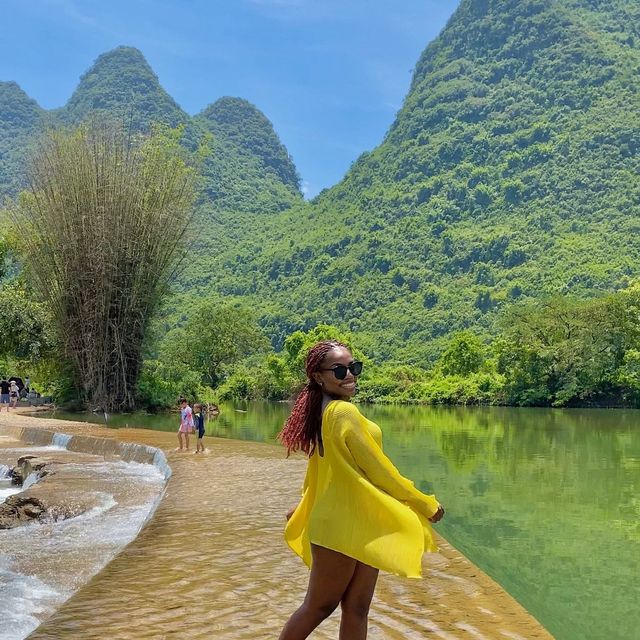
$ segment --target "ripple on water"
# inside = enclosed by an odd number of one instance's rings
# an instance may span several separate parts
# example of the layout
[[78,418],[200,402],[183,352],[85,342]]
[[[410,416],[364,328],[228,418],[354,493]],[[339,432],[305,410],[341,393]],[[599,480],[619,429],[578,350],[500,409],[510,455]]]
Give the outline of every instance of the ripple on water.
[[[305,464],[300,460],[281,460],[281,452],[269,454],[270,449],[244,443],[225,443],[208,456],[173,453],[168,459],[174,471],[163,500],[150,523],[128,547],[31,636],[33,640],[74,637],[117,640],[167,638],[234,640],[273,640],[287,618],[302,601],[308,577],[307,568],[287,549],[282,536],[285,511],[298,498]],[[371,612],[369,638],[373,640],[417,640],[430,637],[442,640],[495,640],[510,632],[529,639],[550,639],[508,596],[490,593],[490,588],[500,592],[493,582],[480,588],[476,569],[469,564],[464,575],[459,566],[466,561],[443,542],[444,555],[434,554],[427,560],[429,571],[425,581],[405,580],[386,575],[381,576]],[[337,612],[312,635],[316,640],[333,640],[338,636],[339,616]],[[135,594],[136,616],[130,616],[131,595]],[[164,436],[146,433],[145,438],[157,437],[161,443]],[[450,571],[454,563],[457,579],[451,579]]]

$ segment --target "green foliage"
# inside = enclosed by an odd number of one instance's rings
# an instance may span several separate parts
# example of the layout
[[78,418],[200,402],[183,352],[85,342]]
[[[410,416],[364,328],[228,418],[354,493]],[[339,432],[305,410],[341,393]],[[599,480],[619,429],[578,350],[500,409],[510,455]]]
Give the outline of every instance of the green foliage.
[[557,406],[595,402],[628,402],[635,398],[634,375],[635,352],[640,344],[636,322],[640,299],[640,289],[634,287],[625,292],[592,301],[581,301],[565,298],[556,298],[530,305],[516,305],[505,315],[503,336],[495,345],[500,373],[505,376],[505,402],[519,404],[550,404]]
[[32,294],[27,293],[22,283],[13,281],[3,285],[0,289],[0,357],[13,358],[32,366],[40,360],[52,356],[56,345],[55,336],[50,316],[45,306],[41,303],[35,302]]
[[177,406],[178,399],[182,397],[203,402],[212,402],[213,394],[211,389],[202,384],[202,377],[200,373],[190,369],[183,363],[178,361],[156,360],[145,360],[137,386],[137,403],[151,410]]
[[178,363],[187,370],[198,373],[201,383],[214,387],[220,384],[225,378],[233,365],[242,359],[254,354],[267,351],[268,341],[258,326],[251,311],[245,308],[228,304],[222,306],[219,301],[207,299],[195,304],[191,309],[184,325],[169,332],[160,347],[160,359],[166,363]]
[[3,195],[15,195],[26,182],[24,173],[26,164],[26,159],[34,134],[42,130],[45,120],[45,113],[33,99],[29,98],[15,82],[0,82],[0,204]]
[[440,367],[443,374],[447,376],[467,376],[473,373],[477,373],[481,366],[484,360],[484,346],[478,337],[471,332],[466,331],[455,334],[439,360]]
[[[639,406],[640,399],[640,286],[634,285],[627,290],[595,300],[556,297],[535,303],[513,305],[501,318],[501,334],[486,345],[471,331],[460,332],[451,338],[442,355],[431,369],[390,363],[374,363],[359,350],[353,353],[367,363],[358,383],[358,402],[442,404],[511,404],[527,406],[573,406],[582,404]],[[285,339],[282,353],[268,356],[266,362],[240,366],[218,392],[221,399],[286,399],[303,381],[303,362],[308,348],[320,339],[337,338],[349,344],[355,339],[330,326],[321,325],[307,332],[296,331]]]
[[351,336],[331,325],[321,324],[305,332],[297,330],[285,339],[281,354],[269,354],[262,359],[252,358],[240,364],[217,391],[219,400],[245,400],[256,399],[287,400],[306,382],[306,377],[304,364],[309,349],[319,341],[328,340],[338,340],[350,348],[356,359],[364,359],[363,353],[353,346],[353,340]]
[[77,390],[91,406],[110,411],[133,408],[135,387],[142,363],[142,342],[152,314],[156,311],[181,255],[183,237],[191,216],[194,176],[183,149],[178,143],[179,133],[156,129],[152,135],[133,138],[124,130],[107,126],[96,129],[83,126],[71,132],[52,132],[42,143],[34,160],[30,188],[10,210],[12,222],[18,232],[19,246],[30,282],[47,309],[64,354],[72,364]]

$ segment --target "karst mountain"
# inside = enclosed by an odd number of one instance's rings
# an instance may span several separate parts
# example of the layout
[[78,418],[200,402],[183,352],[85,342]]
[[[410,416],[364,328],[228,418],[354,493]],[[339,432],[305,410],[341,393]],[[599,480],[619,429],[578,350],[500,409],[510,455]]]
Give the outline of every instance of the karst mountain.
[[629,0],[463,0],[439,36],[427,46],[417,63],[406,98],[380,145],[356,159],[342,181],[307,204],[301,199],[297,169],[266,116],[242,98],[221,98],[192,118],[166,94],[140,52],[125,46],[101,56],[81,80],[69,103],[55,112],[45,112],[14,83],[0,83],[0,191],[14,195],[20,187],[27,141],[50,121],[75,123],[100,110],[125,115],[142,129],[154,120],[184,125],[188,140],[209,134],[213,151],[202,167],[205,180],[197,220],[200,226],[193,256],[179,283],[183,290],[241,300],[255,309],[276,347],[288,332],[324,321],[357,332],[363,348],[374,358],[422,363],[436,355],[452,332],[469,327],[487,336],[496,329],[506,306],[558,293],[589,297],[624,288],[640,275],[640,3]]

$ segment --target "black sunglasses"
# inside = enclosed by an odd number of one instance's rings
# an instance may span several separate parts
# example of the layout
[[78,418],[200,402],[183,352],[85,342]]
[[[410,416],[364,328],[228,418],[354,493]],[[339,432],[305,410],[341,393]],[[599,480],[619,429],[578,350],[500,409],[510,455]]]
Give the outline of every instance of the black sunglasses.
[[341,380],[345,379],[348,370],[351,372],[353,376],[359,376],[362,372],[363,367],[363,363],[359,361],[352,361],[349,365],[345,365],[339,364],[331,368],[327,369],[321,369],[324,371],[331,371],[335,374],[336,379]]

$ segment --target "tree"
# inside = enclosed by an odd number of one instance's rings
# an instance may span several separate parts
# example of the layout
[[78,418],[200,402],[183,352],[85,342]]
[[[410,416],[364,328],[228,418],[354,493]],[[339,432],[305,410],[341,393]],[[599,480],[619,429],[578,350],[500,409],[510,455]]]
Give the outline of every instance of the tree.
[[149,323],[183,254],[183,238],[191,217],[194,188],[194,174],[179,143],[180,132],[156,129],[150,137],[132,136],[120,127],[84,126],[70,132],[52,132],[41,142],[32,159],[28,189],[11,210],[14,223],[18,229],[25,268],[34,288],[48,308],[65,353],[72,364],[76,385],[82,397],[90,406],[112,411],[133,408],[136,383],[142,366],[141,345]]
[[478,371],[484,360],[484,346],[478,337],[470,331],[464,331],[456,334],[451,340],[448,346],[442,355],[439,362],[443,374],[448,375],[454,375],[467,376]]
[[29,297],[19,282],[12,282],[4,285],[0,290],[0,358],[15,358],[24,362],[35,363],[44,357],[50,355],[54,347],[54,337],[51,331],[51,322],[44,305],[33,300]]
[[171,360],[180,361],[201,375],[203,382],[212,387],[218,386],[224,378],[227,368],[247,356],[267,350],[269,344],[252,314],[248,309],[231,305],[221,305],[215,300],[206,300],[196,306],[190,314],[184,327],[176,330],[167,335],[162,355],[163,360]]

